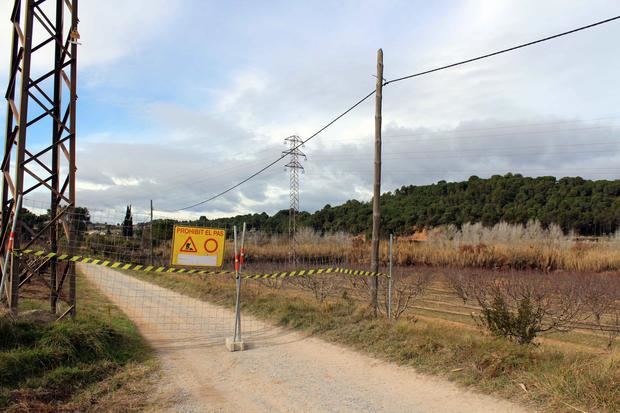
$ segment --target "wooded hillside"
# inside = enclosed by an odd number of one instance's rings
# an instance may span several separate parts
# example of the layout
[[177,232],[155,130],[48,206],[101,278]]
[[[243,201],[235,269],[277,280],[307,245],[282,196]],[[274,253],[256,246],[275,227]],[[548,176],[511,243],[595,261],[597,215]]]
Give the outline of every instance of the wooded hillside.
[[[557,222],[565,232],[573,230],[583,235],[598,235],[614,232],[620,225],[620,180],[586,180],[579,177],[569,177],[558,179],[551,177],[530,178],[515,174],[507,174],[503,176],[496,175],[488,179],[483,179],[473,176],[463,182],[450,182],[440,181],[436,184],[421,186],[405,186],[393,192],[384,193],[381,198],[382,210],[382,229],[384,233],[409,234],[416,228],[431,227],[450,224],[458,226],[468,222],[481,222],[485,225],[493,225],[501,221],[512,223],[524,223],[535,218],[545,225]],[[307,226],[323,232],[343,231],[356,234],[368,231],[371,221],[371,203],[351,200],[339,206],[328,205],[313,214],[305,212],[300,213],[301,226]],[[200,217],[215,226],[225,226],[246,221],[250,227],[272,232],[287,232],[288,210],[282,210],[271,217],[265,213],[210,220]]]

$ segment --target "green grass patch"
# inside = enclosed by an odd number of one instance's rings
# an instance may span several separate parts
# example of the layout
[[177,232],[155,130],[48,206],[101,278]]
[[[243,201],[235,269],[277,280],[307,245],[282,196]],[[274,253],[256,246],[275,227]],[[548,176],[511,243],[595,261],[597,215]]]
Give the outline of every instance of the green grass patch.
[[[524,403],[545,411],[582,411],[609,412],[620,411],[620,355],[616,353],[566,350],[552,345],[519,345],[504,339],[493,337],[471,326],[461,326],[453,321],[425,317],[417,320],[405,319],[395,322],[381,318],[377,319],[370,317],[366,308],[351,300],[343,299],[320,304],[304,293],[263,288],[251,280],[242,291],[244,311],[277,324],[306,331],[336,343],[342,344],[392,362],[415,367],[418,371],[441,376],[481,391]],[[150,274],[130,272],[134,276],[193,297],[232,306],[234,286],[227,277],[203,277],[173,274]]]
[[[74,401],[81,392],[96,392],[97,386],[116,376],[124,374],[126,369],[142,368],[146,372],[154,372],[156,367],[151,350],[146,344],[133,323],[83,278],[78,278],[78,316],[74,319],[68,319],[58,322],[44,321],[40,310],[35,310],[32,318],[27,315],[12,319],[7,316],[0,318],[0,409],[19,411],[53,411],[66,408],[79,411],[90,410],[91,400],[84,400],[81,404]],[[45,303],[27,302],[28,308],[45,308]]]

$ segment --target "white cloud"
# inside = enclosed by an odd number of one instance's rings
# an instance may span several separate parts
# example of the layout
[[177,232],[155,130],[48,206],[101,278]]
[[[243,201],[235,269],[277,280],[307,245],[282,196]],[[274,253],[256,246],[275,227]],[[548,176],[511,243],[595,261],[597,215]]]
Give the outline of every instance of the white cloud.
[[215,90],[214,94],[217,99],[218,97],[217,110],[223,112],[235,109],[235,106],[245,99],[247,94],[254,94],[259,95],[264,92],[267,86],[268,86],[265,77],[257,73],[248,71],[234,75],[232,87],[219,91]]
[[[473,0],[456,5],[392,3],[340,3],[327,15],[322,4],[239,5],[156,0],[81,2],[80,83],[90,96],[81,102],[79,113],[94,111],[90,105],[119,117],[103,122],[90,112],[80,124],[78,191],[79,202],[94,208],[122,209],[127,203],[145,209],[153,198],[158,210],[173,209],[199,202],[231,186],[278,157],[285,148],[282,139],[292,134],[307,137],[374,87],[375,53],[378,46],[385,48],[385,77],[391,79],[571,28],[615,14],[615,2],[517,1],[496,2]],[[617,177],[618,147],[613,144],[617,133],[615,75],[620,69],[620,58],[611,53],[620,25],[614,23],[564,39],[384,88],[384,189],[390,190],[402,185],[514,172],[532,175],[581,175],[592,178]],[[310,210],[354,198],[369,199],[371,191],[374,106],[372,98],[305,146],[309,158],[302,181],[301,208]],[[288,207],[288,175],[278,164],[264,174],[224,196],[184,214],[215,216],[261,210],[272,212]],[[310,28],[299,23],[304,18],[315,22]],[[0,47],[6,51],[7,38],[0,35]],[[0,12],[8,15],[7,2],[0,5]]]
[[163,36],[169,36],[172,27],[165,22],[174,21],[182,6],[182,2],[162,0],[108,0],[104,1],[88,1],[80,3],[80,30],[82,46],[79,53],[80,64],[82,69],[98,68],[116,63],[122,58],[142,53],[142,49],[156,41]]
[[[79,28],[82,46],[79,47],[79,62],[81,71],[91,69],[99,71],[117,62],[122,58],[140,53],[143,48],[161,36],[166,34],[166,30],[162,30],[165,22],[173,20],[181,8],[181,2],[161,0],[107,0],[105,1],[86,1],[80,2],[79,16],[80,21]],[[8,67],[9,51],[12,29],[9,18],[13,7],[13,1],[6,0],[0,4],[0,27],[2,31],[0,38],[0,67]],[[55,16],[52,9],[55,1],[48,1],[41,6],[50,19]],[[46,67],[52,63],[51,58],[44,61],[39,61],[37,66]],[[41,30],[35,33],[35,40],[42,39],[45,32]],[[64,24],[69,24],[68,19]]]
[[111,186],[109,185],[99,184],[90,182],[83,180],[78,180],[76,184],[77,190],[80,191],[105,191],[111,188]]

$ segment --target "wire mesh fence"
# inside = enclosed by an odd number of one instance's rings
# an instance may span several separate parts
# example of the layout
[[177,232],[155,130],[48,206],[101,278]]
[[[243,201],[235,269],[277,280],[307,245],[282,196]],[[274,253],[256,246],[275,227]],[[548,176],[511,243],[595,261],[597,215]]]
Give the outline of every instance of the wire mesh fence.
[[[42,276],[23,279],[25,296],[46,298],[45,273],[54,259],[60,265],[75,256],[79,282],[91,282],[135,320],[142,329],[158,337],[171,336],[178,340],[199,338],[211,342],[220,342],[233,334],[235,297],[234,252],[231,226],[223,226],[226,236],[223,267],[198,270],[173,266],[170,262],[175,224],[209,228],[213,223],[203,218],[180,218],[136,213],[130,210],[101,210],[77,208],[67,213],[58,224],[68,235],[60,241],[53,257],[48,254],[51,246],[41,241],[31,242],[34,234],[45,230],[50,223],[44,210],[32,200],[24,200],[24,222],[28,230],[22,232],[22,259],[30,260],[30,267],[39,269]],[[620,331],[620,291],[618,279],[605,274],[584,272],[552,273],[539,271],[535,265],[518,268],[493,268],[494,261],[487,257],[492,247],[481,243],[471,246],[460,239],[421,243],[403,238],[395,240],[393,255],[386,240],[382,240],[378,281],[378,314],[395,319],[412,318],[419,314],[439,314],[448,319],[478,319],[492,293],[500,291],[497,286],[503,284],[507,305],[516,312],[524,289],[516,286],[516,282],[541,286],[543,281],[549,288],[538,288],[534,297],[542,304],[550,303],[548,318],[553,318],[552,308],[560,308],[567,299],[579,304],[565,326],[595,332],[615,338]],[[245,261],[242,268],[241,293],[242,308],[262,297],[278,296],[324,304],[343,302],[370,310],[374,276],[367,273],[370,266],[370,241],[343,233],[322,234],[303,228],[299,230],[292,255],[288,233],[262,230],[249,226],[245,235]],[[241,319],[242,337],[255,338],[271,334],[275,329],[247,313]],[[467,254],[478,269],[467,261],[450,260],[454,265],[431,265],[443,251],[452,254]],[[546,248],[557,246],[562,250],[572,251],[565,238],[555,240],[552,246],[546,237],[544,248],[534,249],[540,262],[545,260]],[[523,240],[513,244],[531,253],[533,241]],[[573,285],[572,296],[564,295],[563,285]],[[390,256],[395,264],[390,268]]]
[[[155,335],[173,334],[177,338],[199,338],[219,342],[232,334],[235,319],[234,306],[235,269],[232,230],[230,226],[222,228],[226,234],[223,265],[218,268],[196,269],[171,265],[174,225],[188,225],[196,227],[210,227],[206,219],[172,219],[162,216],[135,213],[129,207],[124,211],[77,208],[67,212],[56,225],[65,229],[66,236],[59,241],[56,250],[34,235],[45,230],[50,223],[45,210],[33,200],[25,200],[23,205],[25,226],[19,253],[21,259],[30,261],[30,266],[40,267],[41,275],[28,281],[29,286],[46,283],[45,269],[52,262],[75,263],[79,282],[92,283],[137,322],[141,329]],[[328,234],[321,236],[312,232],[301,231],[292,257],[288,234],[261,231],[249,227],[245,237],[245,261],[242,269],[241,298],[277,291],[311,297],[322,303],[334,299],[344,299],[370,303],[369,247],[342,234]],[[270,328],[252,316],[245,316],[240,320],[243,338],[256,337],[268,333]],[[387,263],[383,261],[379,296],[385,296]]]
[[[225,292],[231,291],[234,282],[228,275],[222,279],[200,279],[190,280],[179,278],[171,279],[172,274],[159,276],[129,272],[88,264],[78,264],[78,269],[83,281],[91,283],[106,295],[110,300],[124,311],[140,328],[142,332],[158,339],[190,340],[200,340],[204,342],[222,342],[228,337],[232,336],[235,314],[233,310],[234,298],[232,294],[198,294],[209,288],[218,288]],[[245,337],[256,337],[268,332],[266,325],[251,317],[242,317],[241,322],[241,330]],[[198,281],[203,285],[192,293],[187,292],[192,285],[192,281]],[[178,291],[174,287],[183,286],[183,282],[188,284]]]

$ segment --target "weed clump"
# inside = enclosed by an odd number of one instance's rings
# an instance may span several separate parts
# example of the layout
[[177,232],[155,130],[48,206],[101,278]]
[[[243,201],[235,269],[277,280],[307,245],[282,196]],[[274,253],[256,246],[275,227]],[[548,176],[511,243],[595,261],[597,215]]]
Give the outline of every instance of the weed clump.
[[[0,386],[8,388],[24,385],[28,387],[37,386],[54,388],[58,384],[65,385],[68,381],[80,387],[97,379],[101,374],[92,374],[94,370],[101,372],[111,372],[129,360],[128,347],[135,346],[131,339],[112,327],[98,320],[70,320],[52,324],[23,321],[14,321],[3,319],[0,323],[2,334],[0,345]],[[80,378],[75,380],[70,378]]]

